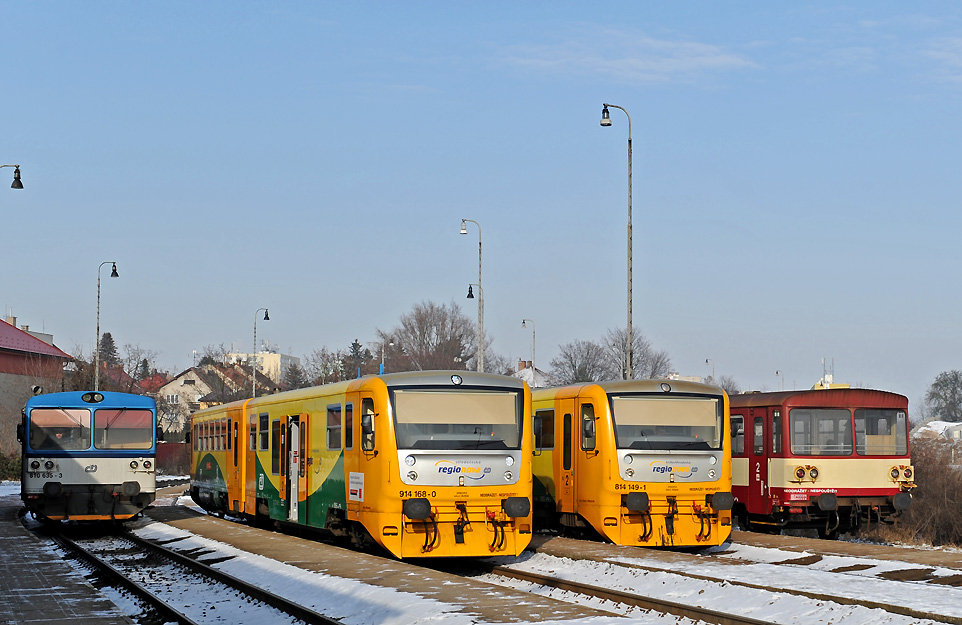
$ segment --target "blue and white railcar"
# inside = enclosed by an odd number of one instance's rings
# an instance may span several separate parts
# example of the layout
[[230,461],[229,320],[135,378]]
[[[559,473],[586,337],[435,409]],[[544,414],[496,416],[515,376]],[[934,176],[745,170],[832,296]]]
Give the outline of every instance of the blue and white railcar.
[[18,437],[22,445],[21,497],[28,511],[43,519],[86,521],[128,519],[138,514],[154,500],[156,487],[155,466],[157,420],[156,403],[152,398],[124,393],[88,391],[44,394],[30,398],[24,409],[22,424],[18,428]]

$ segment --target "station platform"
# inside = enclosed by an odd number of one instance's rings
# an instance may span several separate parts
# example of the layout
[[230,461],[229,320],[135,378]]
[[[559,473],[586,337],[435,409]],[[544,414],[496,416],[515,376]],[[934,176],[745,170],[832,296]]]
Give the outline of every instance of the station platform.
[[0,625],[130,625],[135,622],[125,615],[55,551],[24,527],[18,515],[21,504],[19,494],[11,495],[0,495]]

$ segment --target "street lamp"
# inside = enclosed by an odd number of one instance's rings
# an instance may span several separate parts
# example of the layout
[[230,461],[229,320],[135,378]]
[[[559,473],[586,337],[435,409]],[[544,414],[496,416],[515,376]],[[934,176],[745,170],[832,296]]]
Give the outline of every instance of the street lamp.
[[632,301],[633,297],[632,288],[632,153],[631,120],[627,110],[620,106],[604,103],[600,124],[604,127],[611,127],[611,122],[608,107],[616,108],[622,110],[628,118],[628,224],[627,228],[628,238],[627,288],[628,292],[627,315],[627,346],[626,379],[633,379],[633,338]]
[[253,349],[251,361],[252,365],[252,372],[251,376],[252,380],[252,397],[256,397],[256,366],[257,368],[256,359],[256,332],[257,314],[263,310],[265,314],[264,315],[263,320],[267,321],[270,320],[267,308],[260,308],[255,311],[253,327]]
[[532,327],[532,359],[531,364],[533,370],[535,367],[535,349],[536,345],[535,340],[535,324],[533,320],[529,319],[522,319],[522,328],[526,328],[526,322],[531,323]]
[[[481,228],[479,222],[469,219],[462,219],[460,230],[460,234],[465,235],[468,233],[466,223],[470,222],[476,225],[479,231],[479,261],[478,284],[480,295],[478,302],[478,372],[484,372],[484,335],[483,312],[484,308],[483,303],[483,291],[481,288],[482,264],[482,247]],[[473,298],[469,285],[469,291],[468,298]]]
[[478,324],[478,371],[483,372],[483,325],[483,289],[480,284],[470,283],[468,292],[466,298],[471,299],[475,298],[472,287],[474,286],[478,286],[479,292],[478,303],[479,301]]
[[23,185],[21,180],[21,176],[18,164],[5,164],[0,166],[0,168],[9,167],[14,167],[14,179],[11,188],[16,189],[23,189]]
[[715,369],[714,362],[711,358],[707,358],[705,362],[706,365],[711,365],[712,367],[712,383],[715,384]]
[[101,280],[101,269],[106,264],[112,264],[112,268],[110,277],[115,278],[119,277],[115,261],[104,261],[98,267],[97,296],[97,320],[96,325],[97,333],[95,347],[95,363],[94,392],[99,390],[100,330],[100,302]]

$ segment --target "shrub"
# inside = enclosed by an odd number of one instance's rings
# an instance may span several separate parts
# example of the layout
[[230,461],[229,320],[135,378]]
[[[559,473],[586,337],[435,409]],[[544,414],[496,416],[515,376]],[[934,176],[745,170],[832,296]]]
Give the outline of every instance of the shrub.
[[19,481],[21,477],[21,457],[20,453],[6,455],[0,453],[0,480],[12,480]]
[[913,492],[913,500],[909,510],[899,517],[895,525],[887,526],[875,526],[872,531],[862,531],[862,537],[873,538],[887,542],[900,542],[908,544],[951,545],[962,546],[962,465],[962,445],[950,441],[917,439],[913,441],[912,459],[917,487]]

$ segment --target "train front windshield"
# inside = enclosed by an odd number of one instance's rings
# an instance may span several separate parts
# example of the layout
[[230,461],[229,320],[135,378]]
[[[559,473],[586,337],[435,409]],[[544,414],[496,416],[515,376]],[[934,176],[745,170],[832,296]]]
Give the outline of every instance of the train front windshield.
[[63,408],[34,408],[30,414],[30,427],[29,444],[32,449],[40,451],[58,451],[85,450],[90,447],[91,439],[91,414],[89,409]]
[[718,450],[722,448],[723,434],[723,404],[720,397],[699,397],[632,395],[610,396],[618,448],[653,450]]
[[446,450],[519,449],[521,443],[522,403],[520,393],[515,391],[496,391],[470,390],[452,391],[430,390],[394,390],[393,395],[395,425],[398,449],[442,449]]
[[150,449],[153,445],[153,414],[150,410],[134,409],[99,409],[95,411],[92,425],[90,410],[78,408],[34,408],[30,414],[30,427],[29,444],[32,449],[38,451],[76,451],[89,450],[92,441],[94,448],[102,450],[129,449]]
[[905,410],[855,408],[853,421],[852,411],[846,408],[792,408],[790,412],[791,436],[791,450],[793,455],[815,456],[819,455],[850,456],[853,452],[853,431],[855,454],[861,456],[880,456],[906,455],[908,451],[908,422]]

